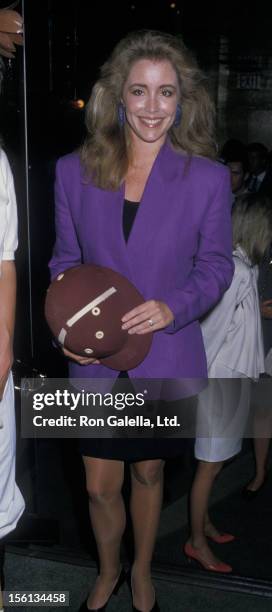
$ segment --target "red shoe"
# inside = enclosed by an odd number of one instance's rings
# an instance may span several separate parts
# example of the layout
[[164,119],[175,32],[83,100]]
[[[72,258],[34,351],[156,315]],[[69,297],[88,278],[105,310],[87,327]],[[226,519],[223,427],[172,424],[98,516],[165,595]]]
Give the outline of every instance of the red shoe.
[[227,533],[222,533],[224,534],[220,534],[217,536],[208,535],[205,537],[207,537],[211,540],[219,544],[229,543],[230,542],[234,540],[235,540],[235,536],[231,534]]
[[189,562],[193,559],[199,563],[203,568],[209,571],[213,571],[219,573],[228,573],[232,572],[232,567],[225,563],[220,561],[215,564],[204,561],[201,557],[198,551],[188,542],[184,545],[184,552],[187,557]]

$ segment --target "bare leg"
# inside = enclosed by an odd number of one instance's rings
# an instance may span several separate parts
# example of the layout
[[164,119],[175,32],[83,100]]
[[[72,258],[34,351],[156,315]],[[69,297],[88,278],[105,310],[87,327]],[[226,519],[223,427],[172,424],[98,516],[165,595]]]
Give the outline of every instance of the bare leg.
[[131,513],[133,525],[135,544],[135,559],[132,570],[132,577],[133,599],[134,605],[143,612],[149,612],[154,605],[155,595],[151,580],[151,563],[155,540],[159,522],[162,499],[163,483],[163,462],[160,460],[150,460],[135,463],[132,467],[132,482]]
[[213,528],[213,526],[209,519],[208,512],[208,505],[210,493],[216,476],[222,468],[223,462],[209,462],[199,461],[195,477],[191,491],[190,502],[191,530],[191,534],[189,541],[193,547],[199,551],[203,560],[207,563],[215,564],[219,562],[209,547],[206,536],[205,534],[209,535],[208,530]]
[[249,483],[246,488],[251,491],[255,491],[263,484],[266,474],[268,454],[269,452],[270,441],[272,434],[272,419],[271,412],[265,407],[256,407],[254,419],[254,438],[253,442],[254,446],[255,466],[255,476]]
[[207,511],[205,516],[204,523],[204,532],[206,537],[215,538],[220,536],[221,534],[222,536],[222,532],[220,532],[212,522],[209,515],[208,511]]
[[121,491],[123,482],[124,470],[123,462],[120,461],[83,457],[86,474],[86,479],[87,489],[89,496],[89,508],[91,521],[96,541],[100,563],[100,573],[92,590],[89,596],[87,604],[89,608],[100,608],[105,604],[113,589],[120,573],[120,546],[121,540],[125,527],[125,511]]
[[254,438],[254,450],[256,469],[255,475],[254,477],[247,486],[248,490],[254,491],[258,490],[263,483],[265,478],[266,472],[268,455],[270,443],[270,438]]

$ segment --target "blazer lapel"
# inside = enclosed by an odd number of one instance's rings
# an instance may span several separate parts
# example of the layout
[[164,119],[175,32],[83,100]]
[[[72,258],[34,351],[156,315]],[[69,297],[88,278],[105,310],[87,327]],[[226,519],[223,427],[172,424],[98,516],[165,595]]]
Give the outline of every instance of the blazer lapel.
[[[143,195],[126,247],[129,260],[132,272],[139,269],[139,263],[144,257],[146,246],[150,244],[155,239],[158,228],[163,226],[165,217],[171,214],[171,207],[176,189],[176,178],[180,171],[182,164],[185,168],[185,157],[176,152],[172,149],[171,145],[166,142],[160,150],[154,163],[147,181]],[[154,241],[154,248],[158,246]]]

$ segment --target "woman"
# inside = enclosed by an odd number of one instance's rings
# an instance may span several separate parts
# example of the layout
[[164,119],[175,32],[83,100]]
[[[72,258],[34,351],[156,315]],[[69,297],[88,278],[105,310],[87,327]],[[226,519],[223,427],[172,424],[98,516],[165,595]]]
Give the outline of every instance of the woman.
[[[87,110],[88,135],[80,153],[69,155],[58,161],[56,184],[56,243],[50,267],[53,278],[65,269],[83,262],[89,262],[113,268],[133,282],[145,298],[144,303],[123,316],[122,325],[130,334],[154,333],[152,348],[143,362],[129,373],[130,378],[190,378],[206,376],[206,360],[198,318],[217,302],[232,279],[229,172],[222,165],[206,159],[215,156],[213,133],[213,106],[206,91],[204,78],[190,54],[180,40],[170,35],[152,31],[141,31],[130,34],[119,43],[101,70],[101,77],[94,87]],[[131,572],[133,609],[147,612],[158,610],[150,575],[150,566],[160,512],[162,493],[162,458],[167,455],[163,442],[155,444],[147,441],[131,440],[125,449],[125,441],[92,440],[81,443],[90,503],[90,514],[100,560],[100,574],[82,610],[104,610],[120,573],[119,549],[126,522],[121,491],[125,459],[131,462],[132,490],[131,507],[135,544],[135,560]],[[72,361],[70,371],[72,377],[116,378],[117,373],[91,360],[64,352]]]
[[[208,511],[208,502],[213,483],[222,468],[224,461],[236,455],[241,449],[241,442],[248,416],[250,393],[250,379],[257,379],[264,370],[264,357],[257,285],[257,265],[270,245],[272,234],[272,213],[268,198],[255,194],[248,194],[239,198],[233,210],[233,237],[235,270],[233,280],[230,287],[218,304],[202,323],[202,329],[208,364],[209,377],[213,380],[200,396],[198,417],[199,433],[195,446],[195,456],[199,461],[191,492],[191,535],[185,546],[185,553],[189,559],[195,559],[206,569],[218,572],[232,572],[231,566],[220,561],[213,553],[209,546],[207,538],[221,544],[234,540],[233,534],[220,533],[212,523]],[[205,437],[205,427],[209,428],[211,436]]]
[[[253,434],[253,443],[255,466],[255,472],[253,476],[243,489],[243,496],[248,500],[253,500],[260,493],[267,482],[268,463],[269,457],[270,442],[272,434],[271,395],[269,387],[271,381],[265,381],[261,380],[260,383],[253,386],[254,421]],[[271,377],[272,375],[272,305],[271,293],[272,285],[271,265],[272,257],[272,248],[271,244],[259,266],[258,289],[259,289],[260,307],[263,335],[265,359],[265,373]]]

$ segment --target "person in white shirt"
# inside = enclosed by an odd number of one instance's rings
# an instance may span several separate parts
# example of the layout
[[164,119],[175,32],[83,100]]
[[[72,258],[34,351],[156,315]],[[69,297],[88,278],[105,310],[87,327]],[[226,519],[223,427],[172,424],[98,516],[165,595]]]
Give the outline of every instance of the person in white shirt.
[[4,151],[0,148],[0,540],[14,529],[24,509],[24,501],[15,481],[15,455],[16,433],[15,425],[14,392],[11,370],[13,359],[13,338],[16,291],[16,276],[14,258],[14,253],[17,246],[17,210],[13,179],[8,160]]
[[232,567],[218,559],[210,549],[207,538],[222,544],[235,539],[232,534],[220,533],[212,523],[208,511],[208,501],[215,478],[222,468],[224,461],[236,455],[241,449],[242,439],[248,415],[250,395],[250,379],[257,379],[264,370],[264,357],[257,283],[257,265],[270,245],[272,237],[272,210],[269,204],[269,199],[255,194],[247,194],[238,199],[233,210],[233,235],[235,272],[232,283],[218,304],[201,324],[208,365],[209,384],[199,397],[197,421],[197,436],[195,444],[195,455],[198,460],[198,465],[191,492],[191,534],[183,549],[189,559],[193,558],[206,569],[218,572],[231,572]]
[[[6,155],[0,146],[0,540],[14,529],[24,509],[24,501],[15,481],[15,435],[14,392],[11,371],[13,356],[12,344],[13,340],[16,288],[16,277],[14,261],[14,252],[17,246],[17,215],[16,200],[12,175]],[[9,8],[0,10],[0,86],[2,81],[4,64],[1,56],[13,58],[16,49],[15,45],[23,44],[23,20],[21,15],[15,11]],[[0,612],[3,612],[3,604],[1,587],[2,563],[1,558],[0,575]]]

